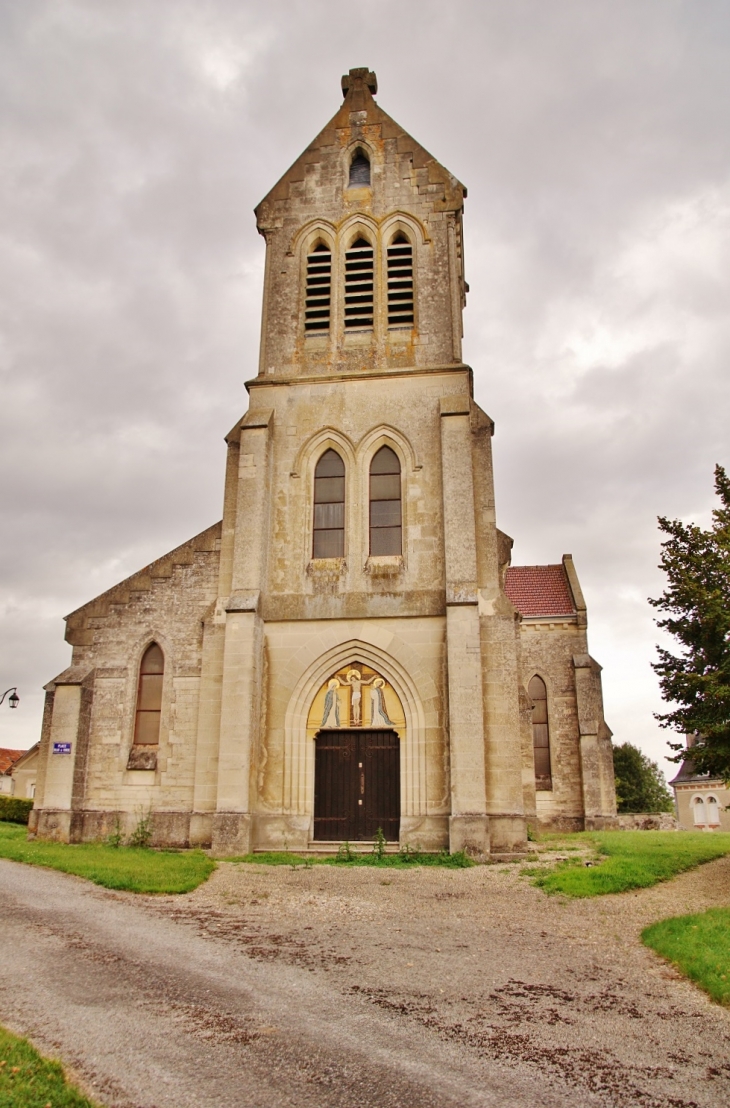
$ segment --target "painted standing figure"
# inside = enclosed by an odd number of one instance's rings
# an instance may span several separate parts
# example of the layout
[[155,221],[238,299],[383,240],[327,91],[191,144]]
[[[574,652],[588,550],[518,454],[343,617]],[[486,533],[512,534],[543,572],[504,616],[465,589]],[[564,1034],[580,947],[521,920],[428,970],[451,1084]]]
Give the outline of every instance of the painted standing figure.
[[328,683],[328,690],[325,699],[323,716],[321,726],[323,727],[340,727],[340,713],[339,696],[337,690],[341,684],[337,678],[332,678]]
[[378,677],[373,680],[370,692],[371,712],[371,726],[393,726],[393,722],[388,717],[383,690],[386,682],[381,678]]

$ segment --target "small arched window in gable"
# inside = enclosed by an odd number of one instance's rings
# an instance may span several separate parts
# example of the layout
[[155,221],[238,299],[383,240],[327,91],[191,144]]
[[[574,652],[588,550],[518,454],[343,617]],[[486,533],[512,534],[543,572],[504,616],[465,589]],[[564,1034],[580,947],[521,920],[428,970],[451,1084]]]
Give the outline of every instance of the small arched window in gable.
[[362,149],[358,149],[355,153],[350,165],[348,186],[349,188],[364,187],[369,187],[371,183],[371,174],[370,161]]
[[374,281],[374,253],[372,245],[363,238],[357,238],[345,255],[345,328],[373,328]]
[[138,688],[136,714],[134,744],[153,745],[159,742],[162,695],[162,687],[164,671],[164,655],[158,643],[152,643],[145,652],[140,666]]
[[702,797],[696,796],[693,800],[693,805],[692,803],[694,825],[704,827],[706,824],[705,805]]
[[320,458],[315,469],[314,492],[313,558],[344,558],[344,513],[345,491],[345,468],[343,460],[335,450],[330,448]]
[[388,325],[392,327],[412,325],[414,321],[413,253],[411,244],[403,233],[399,232],[394,238],[387,251],[388,311]]
[[533,703],[532,724],[536,790],[552,790],[549,728],[547,706],[547,690],[544,681],[537,675],[531,679],[528,688],[528,695]]
[[401,474],[400,462],[395,452],[389,446],[382,446],[373,457],[370,469],[370,555],[375,556],[400,555],[402,551]]
[[331,289],[331,250],[321,241],[307,257],[306,293],[305,308],[305,331],[310,332],[325,331],[329,330],[330,324]]

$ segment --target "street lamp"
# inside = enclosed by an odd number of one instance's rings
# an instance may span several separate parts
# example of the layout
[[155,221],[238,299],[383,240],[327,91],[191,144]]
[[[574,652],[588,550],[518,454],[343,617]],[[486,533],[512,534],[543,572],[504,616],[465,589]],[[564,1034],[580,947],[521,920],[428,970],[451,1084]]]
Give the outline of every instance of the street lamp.
[[0,706],[4,701],[9,692],[11,694],[8,699],[9,707],[13,709],[17,708],[20,699],[17,693],[17,687],[11,687],[4,692],[0,698]]

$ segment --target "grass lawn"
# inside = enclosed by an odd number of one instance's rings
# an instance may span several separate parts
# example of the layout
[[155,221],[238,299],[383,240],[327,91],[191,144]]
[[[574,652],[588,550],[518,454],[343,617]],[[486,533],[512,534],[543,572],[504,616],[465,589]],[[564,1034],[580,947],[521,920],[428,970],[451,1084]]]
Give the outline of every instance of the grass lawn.
[[644,831],[586,832],[565,837],[567,850],[571,842],[583,842],[596,848],[590,866],[582,856],[559,862],[552,870],[541,870],[537,867],[527,867],[522,872],[532,877],[534,883],[549,893],[559,893],[573,897],[589,897],[647,887],[671,878],[688,869],[730,853],[730,834],[717,833]]
[[189,892],[206,880],[215,867],[215,862],[200,851],[170,852],[124,847],[115,848],[99,843],[73,845],[40,841],[27,841],[27,828],[9,823],[0,823],[0,856],[15,861],[47,867],[80,876],[106,888],[136,892],[169,894]]
[[726,1006],[730,1006],[730,908],[715,908],[699,914],[673,917],[654,924],[642,931],[641,940],[704,989],[712,999]]
[[0,1028],[0,1108],[94,1108],[93,1103],[67,1083],[61,1064],[44,1058],[28,1041]]
[[343,851],[337,857],[303,856],[287,852],[264,852],[228,858],[224,860],[234,863],[300,866],[327,865],[348,868],[362,866],[402,869],[412,869],[418,866],[442,866],[448,868],[466,868],[475,864],[462,852],[451,855],[446,853],[430,854],[412,851],[380,856],[371,852],[362,854],[351,852],[348,858]]

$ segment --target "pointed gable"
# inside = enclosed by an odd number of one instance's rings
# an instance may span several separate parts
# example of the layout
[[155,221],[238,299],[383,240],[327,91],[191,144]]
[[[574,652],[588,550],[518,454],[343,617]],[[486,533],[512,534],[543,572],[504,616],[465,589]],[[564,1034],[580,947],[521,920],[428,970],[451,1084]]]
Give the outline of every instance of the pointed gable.
[[[322,183],[321,172],[331,160],[360,138],[376,153],[375,166],[386,159],[393,148],[402,167],[409,167],[413,186],[418,192],[431,195],[434,211],[461,211],[468,190],[422,146],[399,125],[376,103],[377,79],[367,68],[353,69],[342,78],[343,103],[335,115],[255,208],[258,229],[263,233],[277,220],[278,204],[307,193],[307,181],[315,187]],[[347,184],[343,172],[342,188]]]

